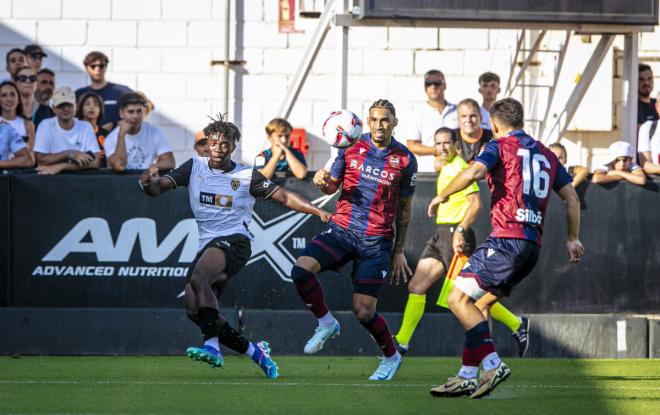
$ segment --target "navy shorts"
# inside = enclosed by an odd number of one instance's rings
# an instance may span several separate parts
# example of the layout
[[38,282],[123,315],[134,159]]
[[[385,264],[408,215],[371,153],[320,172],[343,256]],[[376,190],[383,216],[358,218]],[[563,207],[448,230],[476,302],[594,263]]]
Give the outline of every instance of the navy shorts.
[[454,285],[473,299],[477,300],[483,296],[485,292],[489,292],[499,297],[508,296],[514,286],[524,279],[533,269],[539,257],[540,246],[531,241],[522,239],[511,239],[488,237],[471,256],[456,280]]
[[309,256],[314,258],[320,263],[322,270],[337,270],[353,259],[352,281],[354,285],[354,292],[377,297],[381,286],[387,282],[387,277],[390,272],[393,240],[378,236],[367,236],[363,234],[359,235],[330,223],[326,231],[316,236],[307,246],[301,256]]

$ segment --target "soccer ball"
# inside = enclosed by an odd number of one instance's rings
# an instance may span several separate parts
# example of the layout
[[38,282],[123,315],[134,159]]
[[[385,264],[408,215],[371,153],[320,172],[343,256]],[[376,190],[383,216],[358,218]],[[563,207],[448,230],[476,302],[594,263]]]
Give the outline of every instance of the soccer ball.
[[331,113],[325,121],[322,128],[322,132],[325,140],[332,146],[336,148],[346,148],[351,146],[358,140],[362,133],[362,122],[357,115],[350,111],[343,109]]

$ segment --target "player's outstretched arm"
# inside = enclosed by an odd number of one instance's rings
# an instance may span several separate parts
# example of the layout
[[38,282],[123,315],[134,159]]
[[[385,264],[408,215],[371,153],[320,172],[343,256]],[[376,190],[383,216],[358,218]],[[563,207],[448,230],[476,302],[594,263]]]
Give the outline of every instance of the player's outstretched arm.
[[571,183],[569,183],[560,189],[558,193],[561,198],[565,201],[567,212],[567,248],[570,262],[578,263],[584,253],[584,249],[579,239],[580,217],[580,202],[576,192]]
[[475,162],[467,168],[459,173],[431,202],[428,207],[428,213],[429,217],[435,216],[439,204],[447,201],[450,196],[466,188],[476,181],[484,177],[488,171],[488,168],[483,163]]
[[337,192],[338,188],[338,182],[332,179],[328,170],[324,169],[319,169],[315,174],[313,178],[313,182],[324,194],[331,195]]
[[156,165],[152,165],[140,175],[139,182],[141,188],[147,195],[155,197],[162,193],[173,189],[175,186],[174,182],[168,178],[160,177],[158,172],[158,168]]
[[392,261],[392,268],[390,280],[391,284],[399,285],[401,278],[405,284],[408,280],[408,277],[412,275],[412,271],[408,265],[404,253],[405,242],[408,228],[411,218],[411,210],[412,196],[400,199],[398,211],[395,221],[395,237]]
[[332,214],[315,206],[305,198],[294,192],[289,191],[282,187],[281,187],[270,197],[275,201],[287,207],[288,208],[299,212],[313,214],[319,217],[323,222],[327,222],[331,218]]

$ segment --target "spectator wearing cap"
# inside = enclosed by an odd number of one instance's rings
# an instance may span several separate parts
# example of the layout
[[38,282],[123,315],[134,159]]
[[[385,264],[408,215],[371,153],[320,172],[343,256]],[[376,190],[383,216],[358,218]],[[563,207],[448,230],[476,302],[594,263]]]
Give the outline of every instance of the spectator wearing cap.
[[93,92],[87,92],[78,99],[76,107],[76,117],[78,120],[85,121],[91,124],[94,131],[101,151],[99,155],[101,167],[106,167],[107,161],[104,150],[105,146],[104,143],[112,128],[112,124],[100,125],[99,122],[103,117],[104,111],[103,101],[99,95]]
[[37,73],[42,69],[43,59],[48,56],[39,45],[33,44],[26,46],[24,50],[26,55],[27,61],[27,65],[31,67],[34,72]]
[[21,168],[28,168],[33,166],[33,162],[25,142],[21,136],[11,126],[4,122],[0,122],[0,169]]
[[26,55],[23,49],[15,48],[6,53],[6,70],[9,74],[12,81],[15,81],[16,72],[21,68],[27,66],[27,60]]
[[624,180],[628,181],[634,184],[642,186],[646,184],[646,177],[642,168],[636,163],[633,160],[634,153],[632,147],[629,143],[622,141],[617,141],[610,145],[609,150],[609,158],[610,162],[596,169],[592,178],[592,182],[596,184],[602,184]]
[[55,87],[55,73],[51,70],[47,68],[43,68],[36,74],[36,89],[34,94],[35,100],[38,104],[36,111],[35,110],[32,116],[32,120],[35,125],[35,128],[38,128],[40,122],[45,119],[56,115],[50,105],[50,101],[52,97]]
[[434,161],[435,151],[434,132],[443,126],[453,129],[458,128],[457,111],[456,105],[449,102],[445,99],[446,81],[443,73],[435,68],[426,72],[424,76],[424,89],[427,96],[427,101],[416,107],[407,124],[408,130],[403,132],[407,147],[417,156],[418,172],[435,172]]
[[[639,129],[638,140],[638,155],[639,163],[646,173],[660,175],[660,130],[658,127],[659,120],[650,120],[643,123]],[[656,109],[660,112],[660,103],[656,99],[655,104]],[[660,92],[657,97],[660,99]]]
[[284,176],[292,175],[301,180],[305,178],[307,174],[307,168],[305,159],[303,154],[297,149],[290,147],[290,137],[293,129],[290,123],[284,119],[280,118],[275,118],[269,122],[265,128],[267,135],[267,139],[270,144],[270,148],[259,154],[255,159],[255,167],[267,178],[271,178],[276,174]]
[[78,120],[74,117],[76,104],[75,93],[68,87],[60,87],[54,93],[52,99],[55,117],[46,119],[42,121],[36,135],[35,151],[38,165],[37,169],[40,174],[55,174],[65,171],[72,171],[99,168],[100,164],[99,154],[100,150],[92,126],[87,122]]
[[105,151],[109,167],[118,172],[126,170],[145,170],[153,166],[161,170],[169,170],[175,167],[174,155],[165,135],[159,128],[143,120],[147,105],[146,100],[140,95],[134,92],[130,92],[120,96],[119,103],[121,120],[105,141]]
[[194,148],[197,153],[200,157],[208,157],[210,156],[209,152],[208,141],[207,137],[204,135],[203,131],[199,131],[195,136],[194,141]]
[[78,98],[83,94],[87,92],[94,92],[102,97],[105,109],[104,117],[100,120],[102,125],[112,123],[114,127],[120,119],[118,101],[121,95],[128,92],[133,92],[128,86],[113,83],[106,80],[106,73],[109,62],[108,56],[98,51],[93,51],[86,55],[83,63],[91,81],[91,85],[76,90],[76,97]]
[[573,178],[572,185],[575,188],[581,184],[588,176],[589,172],[586,167],[577,165],[573,166],[566,167],[567,161],[567,151],[564,145],[558,142],[556,142],[549,145],[548,147],[556,156],[559,162],[565,167],[568,172]]

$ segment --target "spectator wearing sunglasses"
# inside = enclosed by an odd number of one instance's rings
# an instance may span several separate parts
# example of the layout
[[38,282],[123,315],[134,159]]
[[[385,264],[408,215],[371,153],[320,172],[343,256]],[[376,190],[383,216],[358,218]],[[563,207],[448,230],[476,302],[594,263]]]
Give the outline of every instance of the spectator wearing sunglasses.
[[9,74],[12,81],[15,81],[15,77],[18,70],[23,67],[27,66],[27,60],[26,55],[23,49],[15,48],[8,51],[6,55],[6,70]]
[[37,129],[42,120],[56,116],[50,104],[50,101],[53,95],[55,88],[55,73],[51,70],[47,68],[43,68],[37,72],[36,79],[36,89],[34,94],[35,100],[38,104],[38,105],[32,116],[32,121]]
[[609,150],[609,158],[611,161],[595,170],[593,175],[592,182],[596,184],[604,184],[624,180],[637,185],[644,186],[646,182],[646,177],[643,169],[636,163],[633,160],[634,153],[632,147],[629,143],[622,141],[617,141],[610,145]]
[[440,70],[432,69],[427,72],[424,77],[424,86],[428,101],[416,108],[407,124],[408,130],[404,136],[408,148],[417,156],[418,172],[434,172],[434,157],[435,153],[434,138],[435,131],[442,127],[453,129],[458,128],[457,113],[456,105],[448,102],[445,97],[446,84],[444,74]]
[[30,67],[26,66],[18,70],[15,77],[16,81],[15,82],[20,94],[23,111],[22,116],[27,119],[31,120],[33,114],[36,110],[38,106],[34,97],[36,87],[37,75]]
[[93,51],[86,55],[83,63],[91,81],[91,85],[75,90],[76,98],[79,99],[81,95],[87,92],[93,92],[102,97],[105,109],[104,117],[99,121],[101,125],[112,123],[114,127],[120,119],[118,101],[120,96],[124,93],[133,92],[131,89],[124,85],[117,84],[107,81],[105,76],[109,60],[107,56],[101,52],[97,51]]
[[49,57],[48,56],[41,47],[35,44],[31,44],[26,46],[24,50],[26,55],[27,61],[27,65],[32,68],[35,73],[38,73],[42,68],[43,58]]

